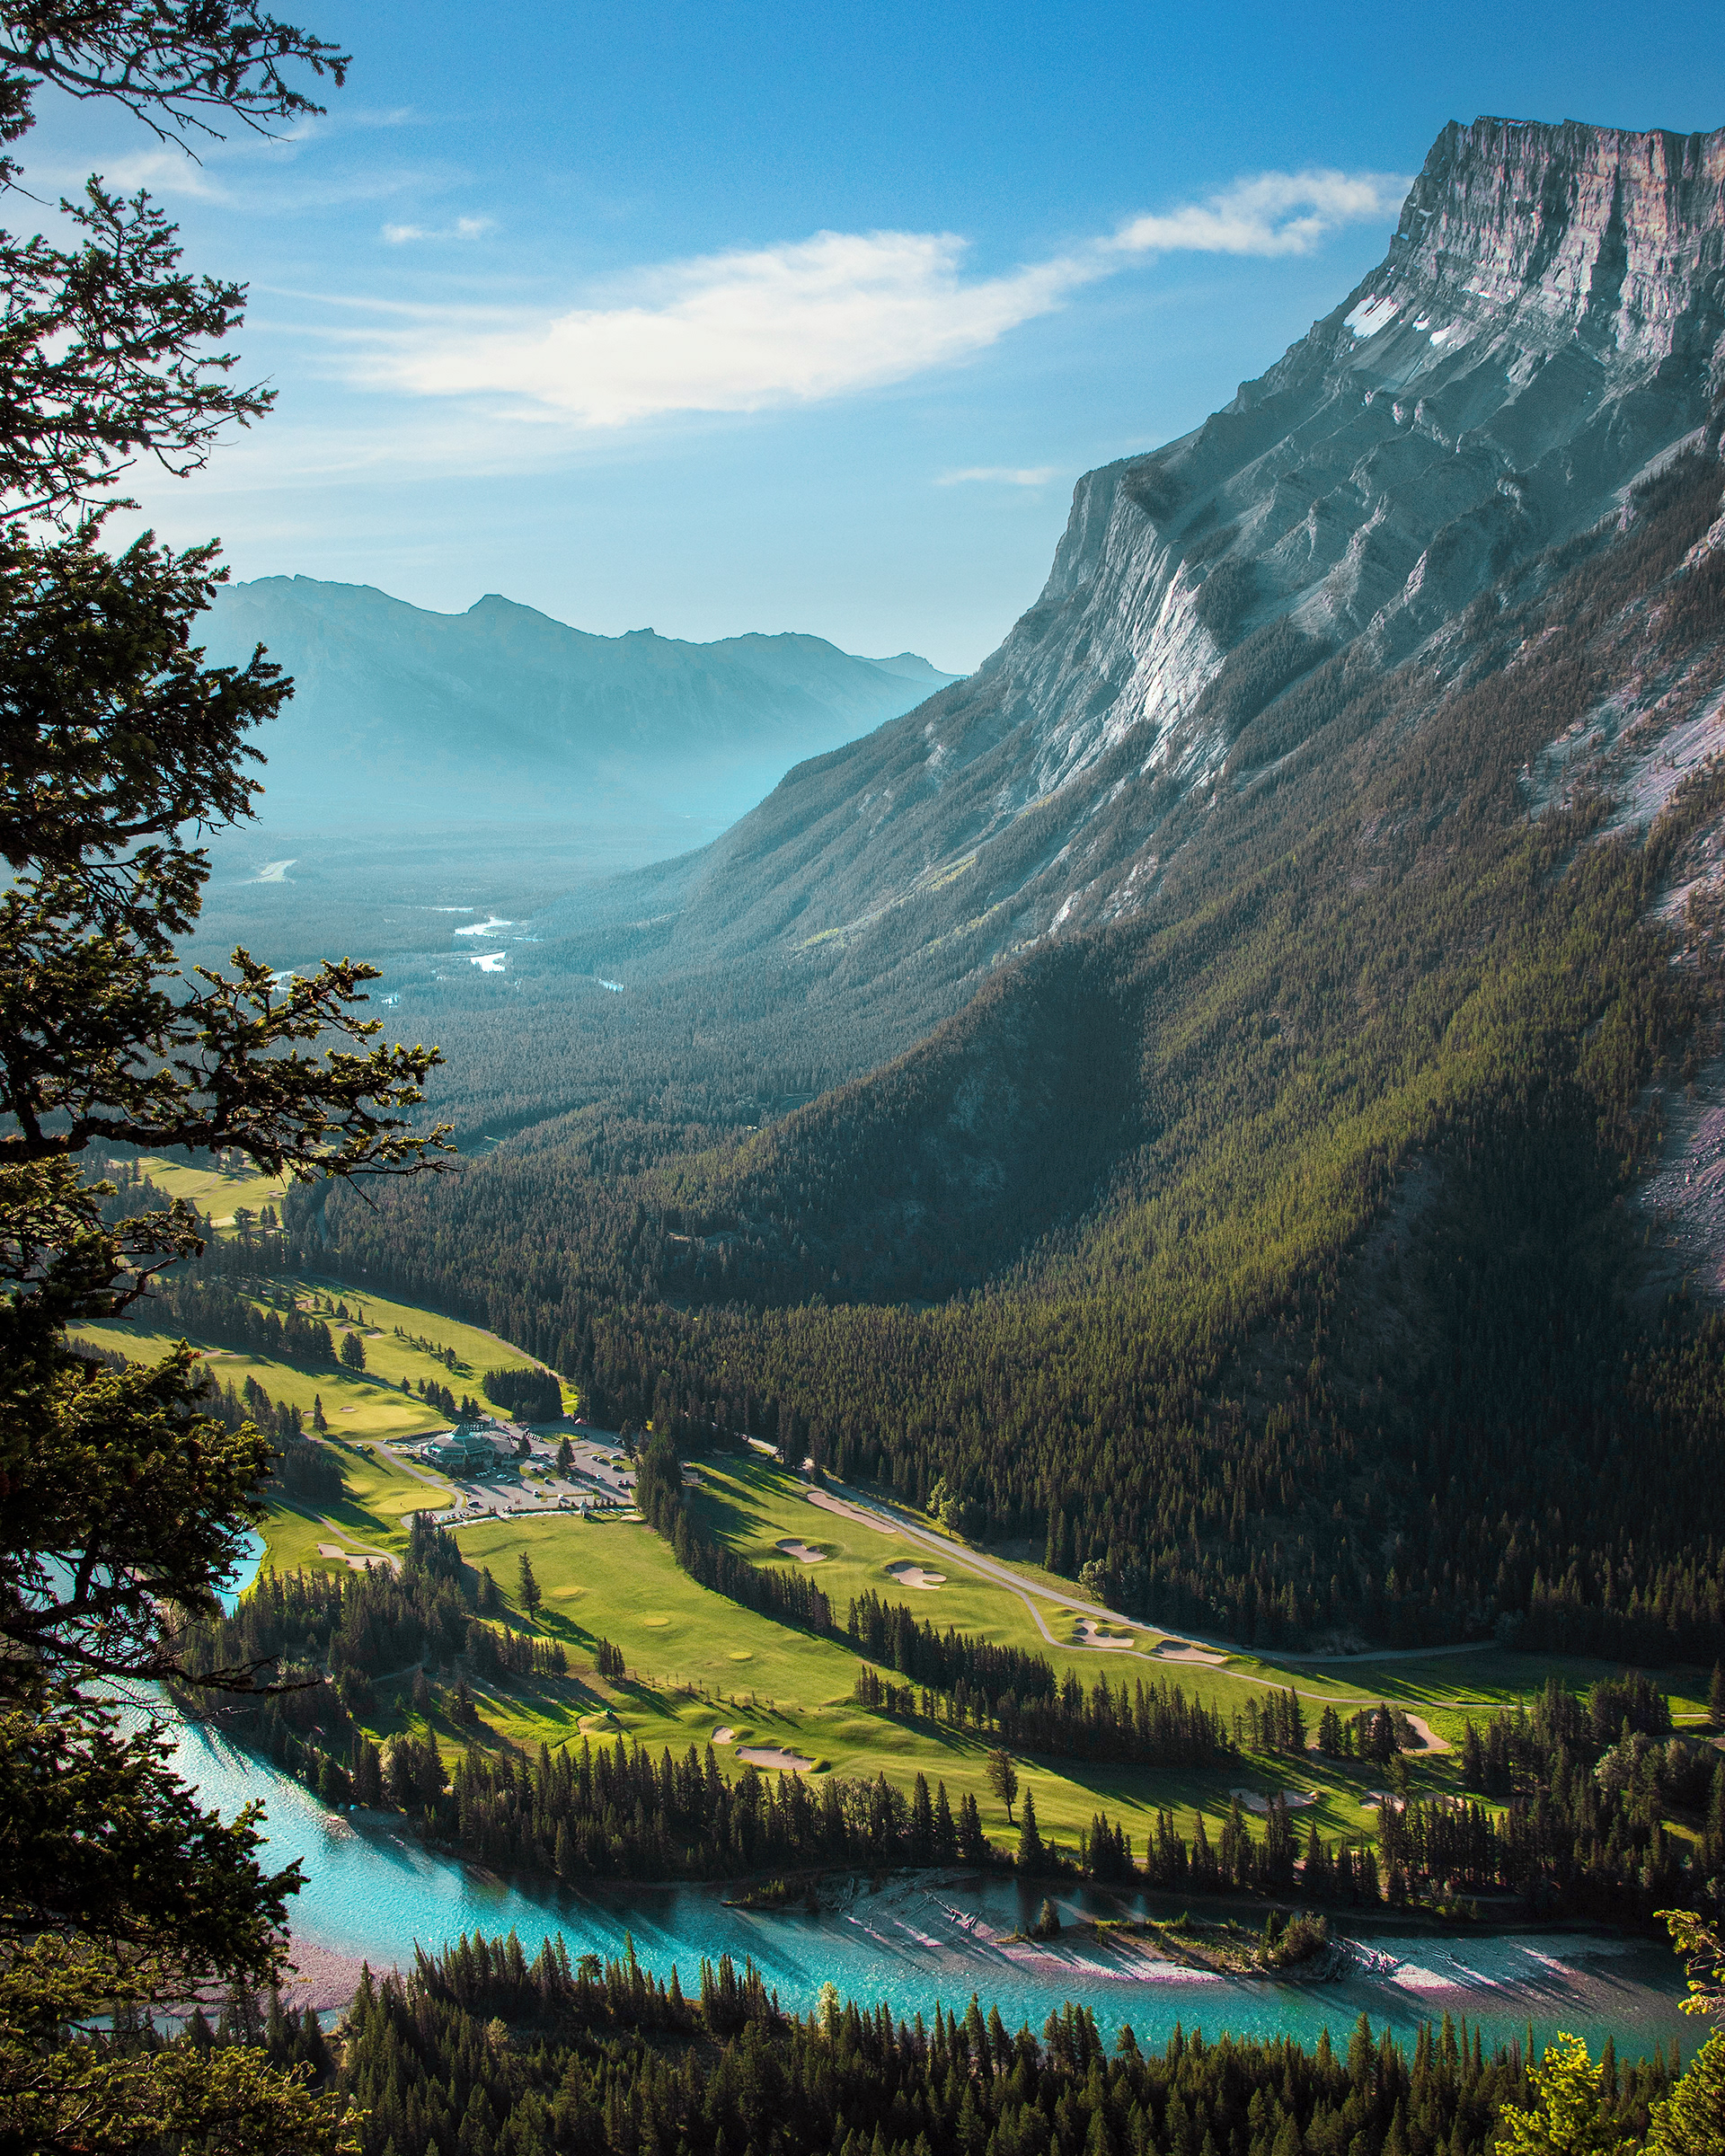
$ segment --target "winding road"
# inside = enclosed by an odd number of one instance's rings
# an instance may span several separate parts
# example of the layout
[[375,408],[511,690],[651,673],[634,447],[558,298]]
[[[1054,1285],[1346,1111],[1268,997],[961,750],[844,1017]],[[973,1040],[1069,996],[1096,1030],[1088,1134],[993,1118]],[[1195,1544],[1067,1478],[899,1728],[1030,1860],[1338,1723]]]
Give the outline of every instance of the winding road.
[[[943,1564],[963,1568],[1014,1594],[1024,1604],[1044,1641],[1066,1653],[1089,1653],[1145,1660],[1161,1668],[1222,1666],[1196,1657],[1172,1656],[1115,1644],[1066,1641],[1056,1639],[1038,1605],[1039,1599],[1090,1618],[1139,1632],[1146,1628],[1136,1621],[1090,1601],[1030,1581],[1004,1562],[952,1542],[921,1525],[899,1508],[860,1494],[828,1477],[827,1489],[837,1502],[822,1507],[823,1491],[808,1491],[809,1501],[824,1509],[850,1512],[877,1521],[881,1528],[940,1556]],[[1329,1666],[1431,1659],[1438,1656],[1483,1651],[1494,1643],[1486,1641],[1418,1649],[1343,1655],[1288,1657],[1305,1666]],[[1293,1690],[1299,1698],[1324,1704],[1359,1706],[1358,1693],[1333,1695],[1230,1669],[1227,1673],[1235,1681],[1271,1691]],[[1226,1661],[1244,1652],[1239,1645],[1182,1630],[1179,1638]],[[1418,1714],[1407,1716],[1433,1752],[1451,1749]],[[1499,1696],[1446,1699],[1444,1707],[1494,1708],[1503,1703]]]

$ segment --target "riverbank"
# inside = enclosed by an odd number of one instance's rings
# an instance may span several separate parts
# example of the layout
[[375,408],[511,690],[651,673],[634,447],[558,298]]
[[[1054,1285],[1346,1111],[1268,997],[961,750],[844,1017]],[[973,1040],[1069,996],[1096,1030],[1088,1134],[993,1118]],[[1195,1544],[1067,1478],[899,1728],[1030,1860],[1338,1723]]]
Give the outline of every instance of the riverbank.
[[346,2010],[358,1991],[363,1969],[369,1965],[374,1977],[381,1977],[394,1969],[394,1960],[387,1958],[380,1965],[337,1949],[295,1933],[290,1945],[291,1976],[280,1990],[284,2005],[298,2010],[309,2006],[321,2014]]
[[[1677,2011],[1681,1976],[1668,1948],[1584,1931],[1446,1935],[1393,1913],[1349,1929],[1361,1948],[1344,1980],[1322,1985],[1234,1976],[1152,1957],[1136,1942],[1084,1931],[1092,1920],[1179,1916],[1180,1907],[1146,1895],[953,1871],[862,1878],[844,1908],[766,1913],[727,1907],[723,1887],[603,1885],[579,1894],[486,1876],[430,1853],[403,1829],[329,1814],[305,1788],[203,1725],[181,1723],[175,1733],[174,1766],[226,1816],[255,1799],[267,1806],[265,1861],[303,1863],[306,1882],[292,1910],[296,1957],[319,2005],[342,2005],[364,1960],[376,1971],[411,1966],[417,1947],[435,1952],[464,1933],[515,1934],[530,1958],[546,1940],[559,1940],[571,1958],[635,1956],[645,1970],[698,1992],[701,1961],[752,1962],[787,2010],[810,2011],[828,1980],[845,1996],[907,2019],[978,1995],[1013,2027],[1039,2028],[1069,2000],[1087,2006],[1109,2037],[1128,2021],[1141,2043],[1161,2046],[1175,2027],[1314,2043],[1324,2028],[1342,2046],[1360,2012],[1411,2041],[1421,2023],[1449,2010],[1481,2026],[1487,2045],[1520,2037],[1530,2019],[1540,2040],[1565,2028],[1600,2045],[1609,2034],[1624,2057],[1698,2037]],[[1044,1943],[1008,1946],[1004,1934],[1030,1931],[1046,1894],[1056,1901],[1063,1933]]]

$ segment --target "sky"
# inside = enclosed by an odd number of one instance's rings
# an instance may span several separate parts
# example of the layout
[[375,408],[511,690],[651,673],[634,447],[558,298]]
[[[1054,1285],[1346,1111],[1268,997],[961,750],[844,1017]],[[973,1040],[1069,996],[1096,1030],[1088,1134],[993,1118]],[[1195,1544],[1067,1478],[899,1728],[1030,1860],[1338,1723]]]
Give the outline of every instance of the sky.
[[144,518],[177,543],[219,535],[236,577],[295,574],[376,586],[422,606],[456,613],[494,590],[587,630],[694,638],[795,628],[869,655],[916,650],[951,672],[973,668],[1038,595],[1082,472],[1189,431],[1340,302],[1384,255],[1407,184],[1446,121],[1483,114],[1701,131],[1725,124],[1725,49],[1715,5],[1666,0],[1653,39],[1618,0],[1459,0],[1413,18],[1376,5],[995,4],[613,0],[311,0],[284,11],[354,56],[326,114],[270,143],[235,130],[190,160],[115,110],[48,102],[24,149],[28,184],[49,199],[91,172],[149,190],[180,223],[191,266],[250,284],[242,373],[276,388],[276,411],[190,480],[137,474]]

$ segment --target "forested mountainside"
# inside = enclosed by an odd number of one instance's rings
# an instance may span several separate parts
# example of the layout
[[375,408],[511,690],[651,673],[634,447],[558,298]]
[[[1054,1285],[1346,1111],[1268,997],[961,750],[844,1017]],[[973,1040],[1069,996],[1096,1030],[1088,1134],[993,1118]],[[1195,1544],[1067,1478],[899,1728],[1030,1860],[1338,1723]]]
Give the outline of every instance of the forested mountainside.
[[1078,935],[1031,954],[911,1054],[737,1142],[680,1145],[674,1086],[609,1119],[598,1109],[526,1132],[455,1186],[328,1206],[323,1263],[467,1309],[585,1382],[616,1417],[672,1421],[687,1443],[740,1428],[789,1432],[842,1473],[879,1474],[919,1500],[942,1477],[984,1534],[1042,1534],[1061,1569],[1096,1561],[1126,1607],[1253,1639],[1454,1637],[1531,1618],[1543,1637],[1638,1653],[1713,1651],[1725,1612],[1708,1467],[1720,1413],[1716,1350],[1671,1320],[1645,1328],[1630,1300],[1637,1254],[1621,1196],[1659,1142],[1659,1082],[1679,1084],[1714,1008],[1714,903],[1697,886],[1676,923],[1655,915],[1725,805],[1725,776],[1696,771],[1650,826],[1614,828],[1606,798],[1588,790],[1529,817],[1526,773],[1548,737],[1648,667],[1725,683],[1725,556],[1706,545],[1725,480],[1712,437],[1634,499],[1625,524],[1507,580],[1460,629],[1459,685],[1441,690],[1420,658],[1389,673],[1337,666],[1314,756],[1284,781],[1278,813],[1257,792],[1217,810],[1238,828],[1174,920]]
[[[1154,460],[1172,490],[1157,507],[1086,482],[1052,588],[1064,592],[1037,676],[1024,624],[975,681],[815,770],[832,782],[1010,680],[1018,715],[993,745],[1041,805],[978,847],[1018,845],[1042,814],[1066,919],[1008,956],[992,920],[896,906],[813,974],[779,938],[752,964],[697,962],[712,879],[752,847],[763,879],[789,893],[839,877],[811,823],[794,862],[768,841],[801,775],[708,861],[679,863],[686,907],[636,941],[661,954],[570,1080],[575,1111],[523,1130],[454,1187],[392,1192],[375,1211],[339,1195],[318,1222],[322,1263],[473,1312],[580,1380],[601,1414],[670,1427],[686,1445],[750,1429],[922,1501],[942,1481],[974,1533],[1044,1539],[1048,1559],[1146,1616],[1266,1643],[1505,1636],[1650,1658],[1725,1649],[1725,1495],[1711,1468],[1722,1417],[1718,1328],[1706,1303],[1661,1303],[1636,1191],[1705,1082],[1718,1025],[1718,851],[1725,774],[1711,759],[1725,679],[1725,559],[1717,370],[1725,142],[1481,124],[1439,139],[1384,269],[1221,420]],[[1358,515],[1347,544],[1298,584],[1276,507],[1292,442]],[[1149,667],[1087,733],[1080,675],[1108,626]],[[721,1097],[751,1067],[792,1072],[801,1042],[814,1100]],[[1225,636],[1201,584],[1250,556],[1250,603]],[[933,751],[919,815],[966,817],[963,774]],[[1231,554],[1181,552],[1208,490],[1229,513]],[[862,788],[842,812],[861,835],[884,800]],[[893,817],[853,855],[890,860]],[[1057,738],[1078,793],[1038,757]],[[1196,668],[1175,695],[1170,635]],[[1058,819],[1091,798],[1081,844]]]
[[243,665],[261,642],[296,680],[296,694],[267,736],[262,810],[269,823],[325,829],[372,821],[385,798],[390,819],[442,822],[595,809],[647,800],[724,817],[743,813],[794,761],[831,749],[906,710],[953,679],[909,652],[883,659],[854,658],[811,634],[745,635],[703,645],[659,637],[650,628],[615,638],[586,633],[493,594],[456,616],[424,611],[372,588],[280,576],[219,588],[201,634],[211,663]]

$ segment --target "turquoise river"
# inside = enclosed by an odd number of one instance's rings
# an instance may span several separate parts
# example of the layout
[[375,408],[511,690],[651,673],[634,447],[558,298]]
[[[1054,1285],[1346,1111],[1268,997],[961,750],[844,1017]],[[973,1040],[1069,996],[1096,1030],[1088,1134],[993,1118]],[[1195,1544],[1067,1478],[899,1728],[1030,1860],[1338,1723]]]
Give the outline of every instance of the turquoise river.
[[[1162,2042],[1179,2022],[1208,2034],[1343,2037],[1361,2011],[1407,2034],[1447,2010],[1481,2024],[1487,2042],[1521,2035],[1530,2020],[1541,2042],[1561,2028],[1634,2056],[1694,2033],[1676,2010],[1680,1987],[1674,1958],[1657,1943],[1574,1930],[1456,1937],[1373,1935],[1368,1955],[1344,1981],[1317,1985],[1233,1980],[1179,1968],[1071,1930],[1044,1948],[1004,1942],[1000,1934],[1025,1926],[1043,1891],[962,1874],[896,1876],[873,1893],[862,1880],[847,1904],[818,1914],[749,1913],[726,1906],[721,1888],[655,1886],[582,1895],[504,1882],[428,1852],[406,1836],[327,1812],[302,1786],[201,1725],[175,1727],[175,1765],[226,1816],[252,1799],[266,1805],[269,1860],[302,1862],[306,1882],[295,1904],[294,1938],[316,1958],[408,1966],[417,1945],[434,1950],[464,1931],[516,1932],[528,1953],[559,1934],[571,1955],[618,1956],[629,1936],[643,1966],[694,1989],[702,1958],[752,1959],[787,2008],[807,2010],[826,1979],[859,2001],[886,2001],[898,2017],[963,2004],[972,1991],[1033,2029],[1066,2000],[1084,2002],[1110,2036],[1128,2021],[1141,2042]],[[1075,1889],[1056,1898],[1065,1918],[1128,1913],[1133,1904]]]

